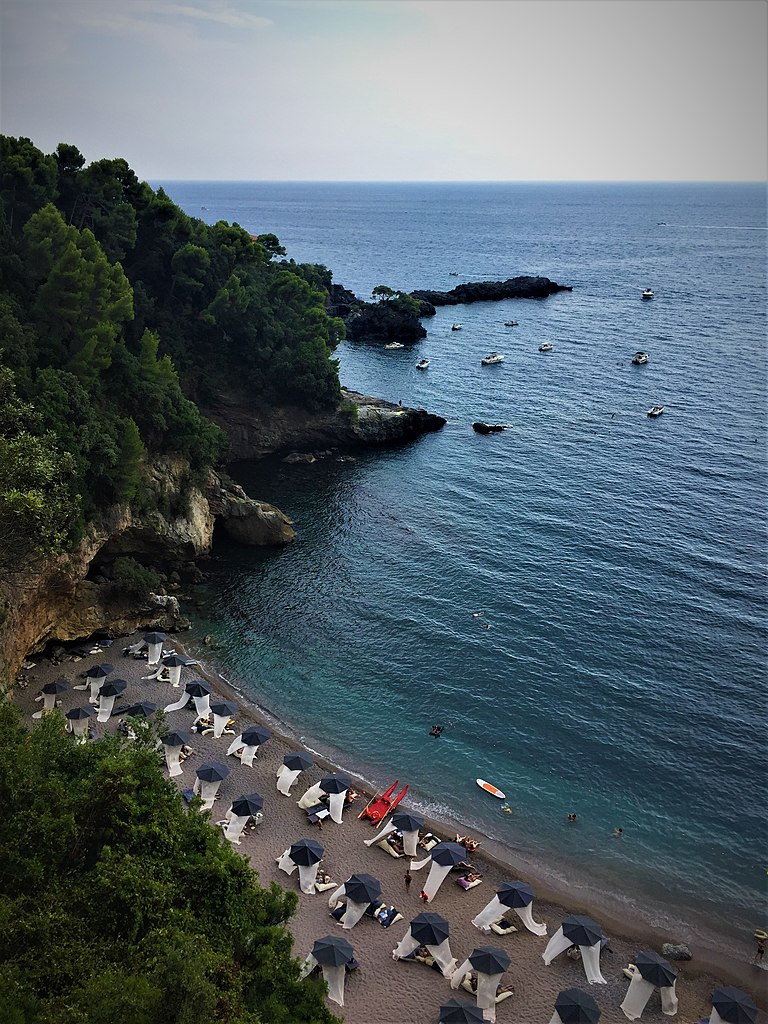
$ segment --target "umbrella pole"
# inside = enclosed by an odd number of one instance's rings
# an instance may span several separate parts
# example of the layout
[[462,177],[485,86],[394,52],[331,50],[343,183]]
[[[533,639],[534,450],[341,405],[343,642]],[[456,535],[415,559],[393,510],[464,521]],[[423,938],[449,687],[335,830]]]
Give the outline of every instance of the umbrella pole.
[[369,802],[366,805],[357,817],[359,821],[370,806],[377,798],[380,794],[378,790],[376,792]]

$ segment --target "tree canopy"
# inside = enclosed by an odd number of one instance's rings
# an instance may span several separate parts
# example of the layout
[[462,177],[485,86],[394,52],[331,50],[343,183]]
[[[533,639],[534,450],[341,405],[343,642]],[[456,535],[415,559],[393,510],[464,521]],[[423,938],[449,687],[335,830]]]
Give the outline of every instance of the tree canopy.
[[185,810],[179,792],[163,776],[153,744],[127,741],[114,734],[96,743],[80,745],[64,734],[62,717],[47,715],[31,733],[23,726],[18,708],[0,699],[0,851],[0,1020],[8,1024],[256,1024],[340,1024],[325,1005],[323,982],[301,979],[285,923],[296,908],[296,896],[275,885],[263,889],[245,859],[233,852],[203,814]]

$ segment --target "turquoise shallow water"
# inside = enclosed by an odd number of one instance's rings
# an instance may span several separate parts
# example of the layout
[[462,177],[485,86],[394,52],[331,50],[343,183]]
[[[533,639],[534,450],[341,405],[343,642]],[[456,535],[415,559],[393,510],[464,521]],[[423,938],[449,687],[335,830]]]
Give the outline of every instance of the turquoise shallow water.
[[[298,541],[283,552],[256,552],[218,542],[205,612],[196,628],[221,640],[220,668],[300,733],[376,781],[409,780],[416,801],[433,812],[450,810],[571,881],[620,892],[650,920],[694,919],[731,938],[765,924],[766,442],[766,210],[764,187],[695,185],[411,185],[164,183],[171,197],[194,215],[239,222],[251,231],[275,231],[295,260],[324,262],[338,281],[365,297],[375,285],[450,288],[458,282],[539,272],[575,289],[542,302],[520,301],[442,309],[426,325],[429,336],[410,351],[346,343],[340,349],[342,381],[350,387],[441,413],[450,421],[443,430],[406,447],[292,467],[274,460],[235,469],[251,494],[275,503],[296,520]],[[473,784],[480,775],[503,787],[515,812],[509,817]],[[483,438],[470,428],[476,418],[509,423],[504,434]],[[479,360],[492,348],[506,353],[502,366],[481,368]],[[636,348],[650,353],[648,366],[629,364]],[[437,743],[426,734],[437,720],[447,727]],[[644,415],[657,402],[667,409],[657,421]],[[639,300],[646,285],[656,290],[652,303]],[[422,355],[431,359],[427,373],[414,369]],[[564,825],[571,809],[580,815],[576,828]],[[609,839],[617,824],[626,830],[622,841]]]

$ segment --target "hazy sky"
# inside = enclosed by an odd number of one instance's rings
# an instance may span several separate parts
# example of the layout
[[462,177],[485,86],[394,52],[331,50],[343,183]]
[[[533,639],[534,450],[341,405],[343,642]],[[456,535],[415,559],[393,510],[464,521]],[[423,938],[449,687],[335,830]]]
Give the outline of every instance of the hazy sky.
[[75,143],[89,160],[123,155],[142,179],[389,180],[761,180],[767,179],[767,9],[763,0],[343,0],[0,0],[0,128],[4,134],[28,137],[48,153],[61,141]]

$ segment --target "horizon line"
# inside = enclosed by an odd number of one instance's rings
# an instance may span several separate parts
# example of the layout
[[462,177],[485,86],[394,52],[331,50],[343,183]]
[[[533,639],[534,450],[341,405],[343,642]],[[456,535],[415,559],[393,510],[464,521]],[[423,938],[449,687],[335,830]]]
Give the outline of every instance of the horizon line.
[[488,184],[558,184],[581,185],[597,184],[606,185],[743,185],[761,185],[768,188],[768,180],[757,179],[553,179],[387,179],[278,178],[181,178],[153,175],[146,177],[146,181],[170,181],[182,183],[306,184],[391,184],[428,185]]

